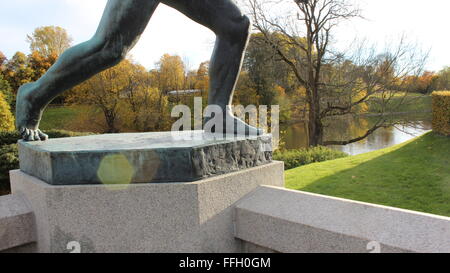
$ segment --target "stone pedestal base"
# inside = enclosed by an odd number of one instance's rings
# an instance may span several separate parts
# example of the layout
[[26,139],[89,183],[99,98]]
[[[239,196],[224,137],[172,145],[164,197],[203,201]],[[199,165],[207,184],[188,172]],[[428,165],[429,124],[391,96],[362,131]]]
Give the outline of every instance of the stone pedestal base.
[[233,205],[240,199],[251,192],[260,185],[284,186],[284,163],[275,162],[266,165],[190,183],[169,183],[118,185],[114,186],[101,185],[53,186],[20,171],[11,171],[12,194],[21,194],[26,198],[35,214],[37,230],[37,252],[70,252],[79,245],[81,252],[199,252],[241,252],[240,242],[234,238]]

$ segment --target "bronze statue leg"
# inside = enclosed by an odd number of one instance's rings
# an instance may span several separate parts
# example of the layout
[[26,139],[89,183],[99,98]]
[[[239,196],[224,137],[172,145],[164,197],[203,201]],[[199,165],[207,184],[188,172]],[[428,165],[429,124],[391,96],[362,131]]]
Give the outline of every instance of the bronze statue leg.
[[[136,43],[160,1],[156,0],[109,0],[97,31],[93,38],[64,52],[57,61],[42,78],[36,82],[27,84],[20,88],[17,96],[16,117],[16,124],[24,139],[30,141],[39,140],[48,138],[38,128],[45,107],[58,95],[64,91],[86,80],[100,72],[119,63]],[[180,11],[195,21],[209,28],[217,34],[217,40],[210,66],[211,83],[209,103],[220,106],[224,112],[224,131],[231,133],[261,134],[262,131],[248,125],[233,116],[230,106],[238,75],[242,64],[243,54],[248,41],[250,22],[248,18],[244,16],[231,0],[163,0],[162,2]],[[237,128],[245,128],[244,132],[237,132]]]
[[[234,91],[242,64],[244,54],[248,41],[250,33],[250,21],[231,0],[161,0],[161,3],[165,4],[178,10],[196,22],[209,28],[216,34],[217,38],[212,58],[210,64],[210,80],[209,105],[219,105],[224,110],[224,121],[231,120],[223,126],[224,132],[232,134],[244,134],[257,135],[262,134],[262,130],[250,126],[235,117],[231,110],[231,106]],[[245,132],[238,132],[238,128],[243,128]]]
[[92,39],[69,49],[61,55],[57,62],[48,71],[43,77],[36,82],[24,85],[19,90],[17,98],[16,117],[16,124],[22,135],[23,139],[31,141],[49,138],[39,130],[38,126],[44,109],[56,96],[93,76],[98,73],[119,63],[135,44],[146,27],[154,11],[160,2],[156,0],[109,0],[97,31]]

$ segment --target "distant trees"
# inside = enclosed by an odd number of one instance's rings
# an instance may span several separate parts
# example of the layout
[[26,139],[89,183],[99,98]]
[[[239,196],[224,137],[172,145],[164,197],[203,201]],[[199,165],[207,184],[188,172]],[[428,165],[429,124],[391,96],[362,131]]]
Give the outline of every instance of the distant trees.
[[157,65],[159,69],[158,68],[159,78],[159,86],[162,91],[165,92],[184,89],[183,88],[185,81],[185,67],[182,58],[179,56],[173,56],[168,54],[164,54]]
[[15,96],[19,87],[26,83],[38,80],[56,61],[58,59],[59,55],[71,45],[72,40],[65,30],[63,28],[54,26],[48,26],[44,27],[36,28],[32,34],[27,36],[27,40],[30,45],[31,54],[27,55],[21,52],[16,52],[13,57],[8,61],[2,52],[0,55],[0,72],[3,80],[7,81],[12,92],[11,96],[6,94],[8,100],[13,108],[14,107],[15,101]]
[[6,101],[10,106],[12,109],[14,100],[14,95],[11,87],[10,86],[9,82],[3,78],[3,76],[0,72],[0,93],[2,93]]
[[9,84],[13,90],[15,95],[20,86],[24,84],[32,81],[34,74],[34,72],[30,66],[28,58],[25,54],[21,52],[17,52],[11,59],[7,61],[4,67],[3,74],[4,79],[8,81]]
[[60,56],[64,51],[70,47],[73,40],[69,35],[65,29],[58,26],[46,26],[42,27],[36,28],[32,34],[27,36],[27,40],[29,43],[31,52],[37,52],[44,58],[49,58],[53,56]]
[[428,71],[424,71],[421,75],[415,76],[406,76],[404,79],[404,86],[403,90],[414,93],[429,94],[436,89],[439,78],[438,74]]
[[435,90],[450,90],[450,67],[445,67],[445,68],[440,71],[439,72]]
[[[127,59],[116,66],[100,73],[93,77],[89,80],[77,86],[68,96],[68,103],[92,106],[94,112],[99,110],[103,118],[96,126],[106,133],[116,133],[122,131],[149,131],[163,128],[169,118],[168,111],[168,101],[166,96],[156,87],[152,85],[150,74],[145,68]],[[87,118],[85,122],[92,122],[92,119]]]
[[202,62],[199,67],[195,74],[194,84],[194,88],[206,93],[209,89],[209,61],[205,62]]

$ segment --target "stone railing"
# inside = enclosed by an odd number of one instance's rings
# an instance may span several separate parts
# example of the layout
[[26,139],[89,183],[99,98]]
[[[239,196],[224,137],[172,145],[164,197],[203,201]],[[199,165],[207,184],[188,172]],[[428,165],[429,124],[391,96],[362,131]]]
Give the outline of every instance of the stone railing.
[[9,195],[5,196],[0,196],[0,252],[4,251],[13,252],[19,248],[30,247],[30,244],[36,241],[35,222],[33,211],[21,195]]
[[450,253],[450,218],[388,207],[284,189],[283,162],[274,162],[266,165],[190,183],[169,183],[135,184],[126,187],[99,185],[75,186],[53,186],[20,171],[11,171],[12,195],[0,197],[0,252],[70,252],[72,243],[79,245],[79,252],[203,252],[207,253],[228,252],[260,253],[265,252],[300,253],[382,253],[397,252]]
[[329,253],[408,252],[433,253],[438,252],[450,253],[450,218],[376,205],[307,193],[268,186],[262,186],[243,199],[237,204],[235,214],[235,236],[245,242],[244,251],[250,252]]

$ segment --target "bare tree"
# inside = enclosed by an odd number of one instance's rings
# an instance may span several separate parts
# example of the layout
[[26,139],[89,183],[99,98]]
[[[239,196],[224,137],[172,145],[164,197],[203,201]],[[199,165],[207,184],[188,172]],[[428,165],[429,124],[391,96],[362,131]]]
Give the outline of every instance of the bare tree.
[[[391,125],[393,120],[389,116],[398,105],[406,102],[407,98],[399,99],[399,93],[395,91],[404,76],[419,72],[424,62],[424,55],[418,54],[415,46],[407,43],[405,39],[401,38],[396,47],[387,47],[381,55],[375,47],[368,47],[365,41],[359,43],[360,46],[346,52],[338,52],[332,49],[334,40],[333,35],[338,25],[343,21],[362,16],[360,10],[349,0],[299,0],[287,1],[247,0],[249,12],[253,18],[254,28],[261,33],[265,43],[271,46],[275,54],[290,67],[300,85],[305,86],[308,115],[308,124],[309,142],[310,146],[325,145],[343,145],[359,141],[367,137],[380,127]],[[332,117],[359,113],[366,103],[375,103],[379,112],[379,120],[364,134],[353,139],[341,140],[324,140],[324,129]],[[280,11],[280,7],[287,7],[287,11]]]

